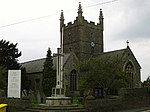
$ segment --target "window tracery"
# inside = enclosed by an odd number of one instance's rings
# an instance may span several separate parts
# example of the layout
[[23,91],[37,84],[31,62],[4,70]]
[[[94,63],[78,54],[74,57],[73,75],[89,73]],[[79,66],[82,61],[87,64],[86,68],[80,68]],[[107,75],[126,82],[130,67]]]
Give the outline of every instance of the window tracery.
[[134,76],[134,68],[132,63],[130,62],[129,61],[126,65],[125,69],[125,73],[129,76],[129,88],[133,88],[134,86],[134,79],[135,81]]

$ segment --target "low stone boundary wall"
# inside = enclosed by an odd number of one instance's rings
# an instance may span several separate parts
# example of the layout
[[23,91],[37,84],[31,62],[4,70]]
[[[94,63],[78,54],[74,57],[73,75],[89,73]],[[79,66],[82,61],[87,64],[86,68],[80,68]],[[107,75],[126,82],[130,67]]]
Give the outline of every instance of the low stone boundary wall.
[[119,99],[97,99],[95,100],[86,100],[85,104],[87,109],[88,109],[89,112],[112,112],[114,110],[120,110],[117,108],[120,108],[121,100]]
[[121,97],[123,104],[130,108],[135,107],[145,106],[149,106],[150,102],[150,94],[147,88],[136,88],[134,89],[121,89],[119,92],[119,97]]
[[27,99],[11,99],[1,98],[0,101],[0,103],[3,103],[8,104],[7,111],[8,112],[16,112],[16,110],[23,110],[23,109],[31,107],[31,104],[29,100]]
[[121,89],[119,92],[119,96],[114,98],[115,97],[110,97],[113,99],[103,99],[87,100],[86,99],[85,104],[86,108],[90,111],[88,112],[111,112],[119,110],[124,110],[134,108],[136,108],[148,106],[150,105],[150,99],[148,90],[145,88],[137,88],[135,89]]

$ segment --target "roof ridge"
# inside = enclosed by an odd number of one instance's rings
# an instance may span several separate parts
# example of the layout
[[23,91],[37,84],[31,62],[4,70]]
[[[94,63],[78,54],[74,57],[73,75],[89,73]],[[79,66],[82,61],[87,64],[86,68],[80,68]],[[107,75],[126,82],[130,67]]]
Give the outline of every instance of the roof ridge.
[[23,64],[33,62],[45,59],[47,58],[38,58],[40,59],[35,59],[28,61],[23,62],[20,64]]
[[115,53],[123,51],[124,51],[128,48],[123,48],[125,49],[121,49],[110,51],[97,54],[94,55],[94,57],[96,57],[102,55],[108,54]]
[[[42,60],[45,59],[46,59],[46,57],[44,58],[34,59],[29,61],[21,62],[21,64],[29,63]],[[64,55],[70,55],[70,53],[64,53]],[[52,58],[53,58],[57,57],[53,55]]]
[[107,52],[103,52],[103,54],[106,53],[116,52],[126,50],[128,48],[123,48],[125,49],[121,49],[109,51]]

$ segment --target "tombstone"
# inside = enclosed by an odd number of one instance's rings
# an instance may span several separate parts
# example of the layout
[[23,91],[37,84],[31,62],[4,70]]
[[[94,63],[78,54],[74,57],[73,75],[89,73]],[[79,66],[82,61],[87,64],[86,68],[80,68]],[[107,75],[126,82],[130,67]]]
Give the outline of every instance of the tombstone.
[[37,91],[37,96],[36,94],[37,98],[37,100],[40,104],[41,100],[41,96],[39,91]]
[[28,95],[30,101],[35,101],[34,90],[33,92],[30,88]]
[[27,95],[27,90],[23,89],[22,92],[22,96],[23,100],[25,98],[27,98],[28,94]]

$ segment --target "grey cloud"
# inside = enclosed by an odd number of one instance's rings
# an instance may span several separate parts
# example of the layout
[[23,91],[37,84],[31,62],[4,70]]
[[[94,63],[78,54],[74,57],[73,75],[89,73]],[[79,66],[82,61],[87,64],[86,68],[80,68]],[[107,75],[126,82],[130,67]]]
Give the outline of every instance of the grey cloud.
[[134,40],[146,38],[150,38],[150,7],[149,9],[150,5],[150,0],[149,2],[145,0],[138,0],[134,1],[132,0],[126,4],[124,4],[124,12],[122,12],[126,15],[125,16],[121,18],[124,19],[125,22],[124,23],[123,22],[121,27],[124,27],[124,30],[120,31],[117,31],[119,32],[115,34],[116,39],[117,38],[129,38]]

